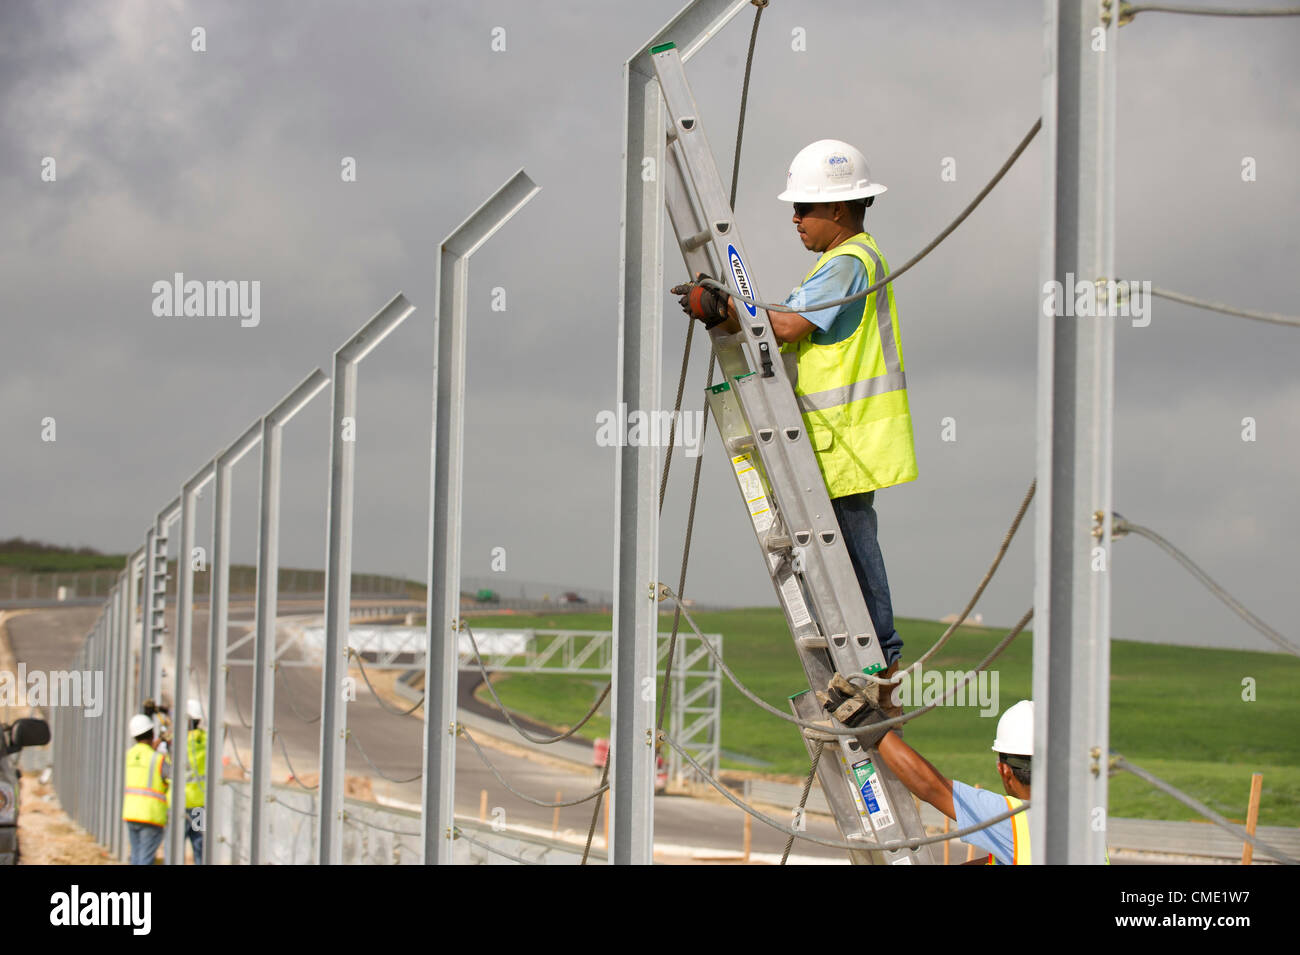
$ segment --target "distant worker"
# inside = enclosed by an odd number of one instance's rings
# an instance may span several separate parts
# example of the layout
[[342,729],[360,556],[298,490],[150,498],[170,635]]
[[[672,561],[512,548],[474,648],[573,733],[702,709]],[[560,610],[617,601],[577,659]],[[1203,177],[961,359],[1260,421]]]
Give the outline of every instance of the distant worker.
[[152,698],[144,700],[142,707],[142,713],[157,722],[159,740],[158,747],[164,754],[168,751],[168,745],[172,739],[172,725],[170,717],[170,709],[165,700],[162,705],[157,705]]
[[142,713],[131,717],[127,729],[134,742],[126,754],[125,783],[122,817],[127,823],[130,842],[130,865],[152,865],[158,848],[163,840],[168,813],[167,779],[170,769],[169,760],[154,744],[154,722],[149,715]]
[[[794,203],[792,221],[805,248],[820,255],[817,262],[782,305],[808,311],[766,313],[782,352],[798,361],[795,394],[885,660],[884,679],[895,675],[904,644],[895,627],[886,570],[878,541],[874,491],[914,480],[918,475],[895,299],[890,283],[861,300],[817,310],[813,307],[859,293],[888,274],[888,266],[873,237],[864,230],[865,211],[887,187],[871,180],[864,154],[839,140],[819,140],[799,151],[789,167],[786,188],[776,199]],[[736,300],[699,284],[695,282],[673,288],[684,310],[710,328],[720,324],[731,333],[741,330]],[[883,707],[889,716],[902,711],[891,704]]]
[[187,709],[190,725],[187,737],[186,765],[187,777],[185,788],[185,816],[186,836],[191,843],[195,865],[202,865],[205,823],[207,734],[200,724],[203,718],[203,711],[198,699],[188,699]]
[[[1031,797],[1031,767],[1034,733],[1034,703],[1023,699],[1007,709],[999,719],[992,748],[999,755],[996,767],[1006,793],[1002,796],[946,777],[891,729],[879,743],[878,750],[881,757],[897,777],[912,793],[955,821],[958,829],[975,825],[1017,808]],[[1028,814],[1032,810],[1026,810],[964,837],[964,841],[987,851],[990,855],[980,864],[1027,865],[1031,863]]]

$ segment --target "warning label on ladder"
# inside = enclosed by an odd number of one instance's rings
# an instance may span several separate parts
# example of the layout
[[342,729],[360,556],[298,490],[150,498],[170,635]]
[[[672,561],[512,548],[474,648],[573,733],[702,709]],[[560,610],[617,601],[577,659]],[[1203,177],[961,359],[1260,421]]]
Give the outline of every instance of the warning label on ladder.
[[785,605],[788,609],[791,625],[797,629],[807,625],[812,621],[801,591],[797,577],[792,574],[779,586]]
[[874,825],[878,828],[892,826],[894,819],[883,786],[871,760],[867,759],[852,765],[854,779],[863,804]]
[[750,512],[751,518],[758,533],[762,534],[773,524],[774,520],[769,501],[763,489],[761,479],[749,455],[743,454],[732,458],[732,462],[742,493]]

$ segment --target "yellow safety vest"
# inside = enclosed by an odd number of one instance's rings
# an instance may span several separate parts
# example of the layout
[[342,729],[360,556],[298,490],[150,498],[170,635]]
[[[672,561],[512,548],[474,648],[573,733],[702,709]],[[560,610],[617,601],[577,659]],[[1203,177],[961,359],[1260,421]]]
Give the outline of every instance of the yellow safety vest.
[[138,742],[128,750],[126,757],[125,782],[122,817],[126,821],[165,826],[167,818],[167,786],[163,773],[164,756],[147,743]]
[[[908,482],[918,477],[897,313],[890,283],[865,298],[862,315],[854,333],[845,340],[824,346],[813,342],[811,334],[798,342],[782,344],[782,352],[797,354],[798,374],[795,393],[831,499]],[[888,273],[888,267],[872,237],[863,231],[823,254],[804,279],[805,283],[834,256],[853,255],[864,264],[869,286]]]
[[[1031,865],[1028,813],[1027,810],[1010,817],[1013,827],[1013,865]],[[1024,803],[1017,798],[1008,795],[1004,797],[1010,810],[1014,810]],[[1001,864],[991,852],[988,858],[987,865],[997,865]],[[1109,865],[1108,849],[1105,853],[1104,865]]]
[[[1029,834],[1028,811],[1010,817],[1013,829],[1013,858],[1012,865],[1031,865],[1031,856]],[[1014,810],[1024,803],[1017,798],[1006,794],[1007,810]],[[1002,865],[991,852],[988,858],[988,865]]]
[[185,788],[185,804],[187,809],[205,806],[206,772],[206,733],[202,728],[190,730],[187,739],[187,780]]

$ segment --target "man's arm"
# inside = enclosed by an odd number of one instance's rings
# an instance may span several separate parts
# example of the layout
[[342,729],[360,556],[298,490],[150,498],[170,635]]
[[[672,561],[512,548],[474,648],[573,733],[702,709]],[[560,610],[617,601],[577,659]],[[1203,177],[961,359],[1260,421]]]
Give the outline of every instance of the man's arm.
[[[818,327],[798,313],[773,312],[767,311],[767,315],[777,341],[782,344],[799,341],[818,328]],[[735,298],[728,296],[728,310],[731,316],[719,326],[728,333],[733,334],[741,330],[738,311]]]
[[883,760],[905,786],[919,798],[930,804],[950,818],[956,820],[951,781],[891,730],[885,736],[878,745],[878,750]]

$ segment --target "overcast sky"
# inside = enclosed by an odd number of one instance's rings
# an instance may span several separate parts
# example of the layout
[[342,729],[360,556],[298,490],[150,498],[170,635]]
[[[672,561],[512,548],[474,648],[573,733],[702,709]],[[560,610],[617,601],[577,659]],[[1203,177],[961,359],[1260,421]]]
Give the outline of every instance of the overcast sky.
[[[611,588],[614,450],[596,446],[596,415],[616,406],[623,61],[677,11],[678,0],[566,3],[9,2],[0,7],[0,534],[129,551],[185,480],[278,400],[400,289],[418,309],[361,367],[354,570],[425,576],[435,267],[440,240],[521,166],[543,191],[472,259],[463,573],[488,577],[492,547],[506,548],[508,578]],[[777,196],[791,156],[811,140],[833,136],[859,145],[888,189],[866,224],[891,263],[900,264],[953,218],[1039,116],[1042,6],[1039,2],[773,2],[761,21],[736,210],[760,294],[781,298],[811,265]],[[1144,14],[1119,34],[1117,270],[1167,288],[1264,310],[1297,312],[1300,22],[1215,20]],[[960,608],[980,578],[1034,472],[1036,341],[1044,150],[1036,142],[970,221],[896,287],[921,478],[877,495],[884,551],[899,615],[937,617]],[[1115,510],[1171,538],[1259,615],[1294,637],[1300,468],[1300,332],[1158,302],[1149,327],[1117,326]],[[1130,537],[1114,548],[1114,636],[1251,647],[1268,646],[1150,543]],[[776,605],[721,452],[707,445],[689,593],[704,602]],[[329,391],[286,427],[282,565],[324,564]],[[688,68],[719,166],[729,173],[750,15],[747,9]],[[260,281],[260,320],[156,317],[152,284],[179,271],[189,279]],[[1010,625],[1032,601],[1032,524],[1027,524],[981,606],[986,622]],[[675,580],[692,461],[677,455],[663,527],[662,578]],[[255,557],[257,455],[236,469],[235,559]],[[666,294],[663,400],[671,407],[685,326]],[[686,407],[700,409],[706,352],[697,338]],[[200,501],[200,544],[211,538],[211,494]],[[664,290],[683,272],[671,248]],[[956,419],[957,441],[941,441],[943,418]],[[356,182],[341,179],[343,157],[356,158]],[[1256,419],[1257,440],[1242,441],[1242,418]],[[940,180],[945,156],[956,160],[956,182]],[[206,53],[191,50],[193,28],[206,30]],[[56,419],[56,441],[41,440],[44,418]],[[1242,181],[1243,158],[1255,159],[1256,181]],[[55,159],[56,181],[42,181],[44,158]],[[505,311],[492,310],[493,288],[505,289]]]

